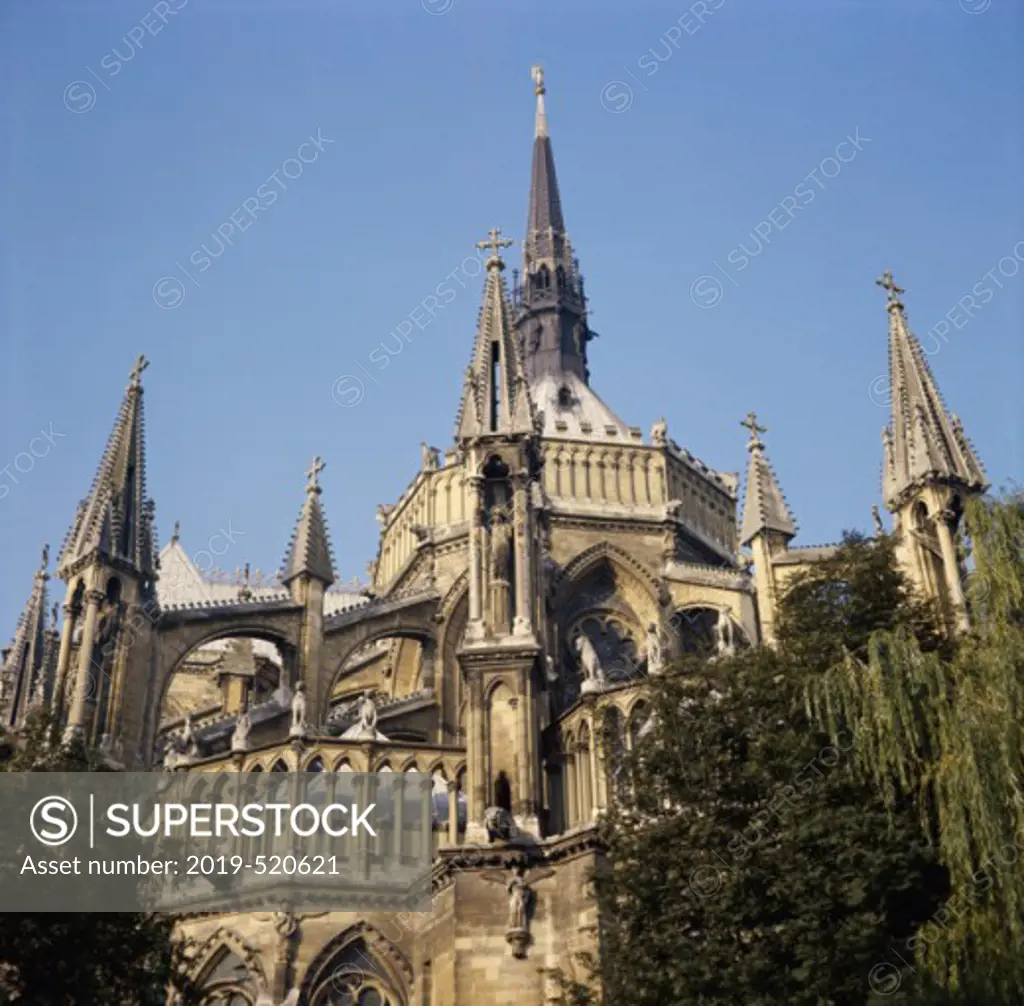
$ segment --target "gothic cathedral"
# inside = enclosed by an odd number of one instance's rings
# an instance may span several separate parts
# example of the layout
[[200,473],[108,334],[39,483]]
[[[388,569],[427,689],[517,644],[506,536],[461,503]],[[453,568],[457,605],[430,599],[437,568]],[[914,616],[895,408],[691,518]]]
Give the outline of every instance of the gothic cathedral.
[[[521,281],[506,284],[501,232],[491,231],[480,312],[450,447],[423,447],[421,465],[396,503],[379,507],[380,537],[369,588],[346,590],[337,582],[316,458],[281,570],[276,576],[220,577],[188,554],[177,530],[159,551],[147,492],[141,359],[134,368],[96,477],[63,542],[55,571],[65,586],[62,618],[48,611],[46,551],[12,644],[4,653],[0,715],[15,730],[35,706],[49,707],[66,733],[96,745],[112,766],[134,770],[280,772],[418,772],[433,781],[433,911],[428,914],[197,914],[184,924],[204,948],[197,974],[222,1006],[252,1006],[261,994],[310,1006],[479,1006],[541,1006],[550,996],[544,968],[568,967],[575,953],[589,948],[597,912],[586,881],[597,860],[593,826],[616,782],[617,763],[644,734],[648,680],[676,655],[772,644],[777,600],[792,575],[830,553],[833,546],[793,546],[796,525],[768,459],[756,416],[747,416],[749,458],[739,525],[739,475],[714,470],[672,439],[663,420],[648,433],[621,420],[591,387],[588,314],[580,266],[567,236],[545,111],[543,73],[535,67],[536,125]],[[956,416],[947,412],[890,273],[880,281],[888,298],[891,420],[883,435],[883,502],[893,516],[899,557],[923,596],[935,598],[954,629],[966,623],[959,527],[965,499],[986,489],[986,475]],[[332,977],[345,968],[360,977],[340,990]]]

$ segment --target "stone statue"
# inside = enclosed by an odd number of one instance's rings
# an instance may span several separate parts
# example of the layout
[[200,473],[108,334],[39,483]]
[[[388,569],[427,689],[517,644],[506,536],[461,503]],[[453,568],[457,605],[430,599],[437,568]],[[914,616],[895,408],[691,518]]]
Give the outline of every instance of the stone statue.
[[580,659],[580,663],[584,676],[581,691],[585,693],[600,690],[605,682],[605,674],[595,647],[585,632],[581,631],[574,644]]
[[530,884],[547,878],[555,874],[550,868],[532,872],[532,876],[528,876],[525,864],[517,863],[510,866],[508,875],[501,871],[486,871],[482,875],[486,881],[504,886],[508,896],[508,906],[506,940],[512,947],[513,957],[522,958],[526,956],[526,949],[530,941],[529,930],[530,913],[535,895]]
[[728,609],[723,607],[719,611],[714,631],[715,635],[715,656],[729,656],[735,652],[735,643],[733,623]]
[[192,758],[197,757],[199,753],[198,746],[198,739],[196,735],[193,720],[193,714],[190,712],[186,714],[184,728],[182,735],[182,740],[184,748],[184,753],[187,758]]
[[431,471],[438,469],[440,461],[440,451],[438,448],[429,446],[426,442],[421,442],[421,466],[424,471]]
[[506,809],[496,806],[485,809],[484,822],[485,828],[488,834],[488,840],[492,842],[499,841],[508,841],[516,837],[517,829],[512,816]]
[[653,675],[660,673],[663,669],[664,664],[661,638],[656,623],[650,623],[647,630],[647,666],[648,674]]
[[362,730],[372,734],[376,732],[378,717],[376,704],[372,697],[371,693],[367,690],[360,701],[358,713],[359,717],[359,724]]
[[667,426],[666,420],[662,417],[653,424],[650,433],[650,437],[651,441],[654,446],[662,447],[667,446],[668,441]]
[[231,741],[231,751],[237,753],[245,753],[250,749],[249,738],[252,724],[248,710],[243,710],[238,714]]
[[109,672],[112,661],[119,618],[118,606],[116,601],[106,600],[99,614],[96,627],[92,658],[92,664],[98,671]]
[[506,512],[502,509],[496,508],[492,512],[492,521],[490,530],[491,544],[491,571],[493,581],[510,582],[511,560],[511,529]]
[[304,682],[300,681],[297,685],[291,701],[291,709],[292,717],[289,737],[300,738],[306,736],[308,724],[306,720],[307,706]]
[[388,739],[377,728],[378,719],[377,706],[370,691],[365,691],[359,701],[357,711],[357,721],[342,734],[342,739],[357,740],[384,740]]
[[558,680],[558,674],[555,665],[554,659],[550,654],[545,657],[547,682],[553,683]]

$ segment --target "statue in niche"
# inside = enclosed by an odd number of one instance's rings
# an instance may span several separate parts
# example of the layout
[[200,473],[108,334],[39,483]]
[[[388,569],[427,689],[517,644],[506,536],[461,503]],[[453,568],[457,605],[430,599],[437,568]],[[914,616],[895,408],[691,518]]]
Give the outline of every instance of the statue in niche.
[[600,690],[605,685],[605,673],[596,649],[587,634],[581,631],[575,641],[575,648],[579,658],[584,677],[581,689],[584,693]]
[[239,753],[247,752],[250,748],[249,741],[249,737],[252,725],[251,718],[247,709],[240,712],[237,718],[231,741],[231,751]]
[[92,665],[98,672],[109,673],[113,657],[119,620],[118,604],[115,600],[106,599],[103,604],[98,617],[92,655]]
[[512,528],[506,508],[502,507],[492,508],[490,528],[491,548],[491,574],[493,580],[507,583],[511,580],[512,536]]
[[664,659],[661,637],[656,623],[649,623],[647,631],[647,666],[648,674],[653,675],[660,673],[663,669]]
[[307,701],[305,693],[305,683],[300,681],[297,685],[291,700],[291,708],[292,718],[289,736],[299,738],[306,736],[308,724],[306,720],[307,710]]

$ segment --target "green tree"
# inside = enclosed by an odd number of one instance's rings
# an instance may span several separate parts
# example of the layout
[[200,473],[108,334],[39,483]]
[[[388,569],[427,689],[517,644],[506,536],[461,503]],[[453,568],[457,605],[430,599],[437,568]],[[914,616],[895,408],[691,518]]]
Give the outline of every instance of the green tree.
[[951,1002],[1020,1003],[1024,993],[1024,819],[1024,504],[1020,498],[972,500],[964,517],[976,567],[967,584],[972,626],[949,653],[927,649],[902,626],[874,634],[866,652],[847,652],[825,676],[808,684],[809,708],[824,729],[850,731],[855,738],[853,762],[860,779],[871,784],[891,808],[912,800],[950,875],[952,891],[948,902],[922,926],[903,952],[940,985]]
[[[174,916],[138,913],[0,913],[0,1006],[166,1006],[169,988],[176,990],[185,1006],[199,1002],[199,996],[187,974],[192,960],[189,946],[174,936]],[[0,771],[70,772],[102,770],[102,759],[82,746],[64,747],[53,741],[53,725],[45,715],[35,715],[18,737],[0,737]]]
[[[912,600],[887,541],[876,543],[850,537],[836,555],[798,580],[782,603],[778,648],[749,650],[727,659],[681,662],[652,683],[651,728],[630,759],[628,796],[611,809],[601,827],[608,867],[597,874],[601,952],[589,994],[613,1006],[668,1006],[672,1004],[856,1004],[888,1000],[892,955],[941,904],[947,879],[930,849],[913,805],[887,805],[871,783],[853,779],[854,741],[850,734],[828,731],[808,718],[803,699],[806,682],[824,673],[839,653],[867,653],[874,631],[899,628],[917,636],[928,653],[939,648],[926,611]],[[564,1003],[585,1003],[580,980],[562,977]]]

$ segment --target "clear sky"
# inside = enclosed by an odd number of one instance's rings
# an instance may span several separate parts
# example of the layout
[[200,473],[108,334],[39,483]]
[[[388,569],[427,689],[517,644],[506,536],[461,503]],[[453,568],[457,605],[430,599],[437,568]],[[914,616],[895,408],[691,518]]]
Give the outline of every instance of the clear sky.
[[[625,421],[646,430],[663,414],[673,438],[720,471],[745,468],[745,432],[737,423],[752,408],[768,427],[767,450],[801,527],[798,544],[835,540],[844,528],[867,528],[879,491],[888,323],[876,276],[893,269],[949,407],[959,413],[997,486],[1022,474],[1022,421],[1024,4],[1015,0],[708,0],[703,3],[486,2],[478,0],[187,0],[59,3],[6,0],[0,8],[0,167],[4,189],[0,212],[0,465],[7,465],[0,492],[0,635],[8,639],[46,540],[54,558],[78,500],[87,492],[136,355],[144,351],[149,482],[161,545],[180,518],[184,546],[195,552],[230,523],[235,539],[220,565],[278,567],[303,498],[304,473],[314,453],[328,461],[321,481],[340,576],[362,575],[376,548],[375,504],[394,501],[420,465],[420,441],[449,446],[482,287],[472,245],[494,225],[519,238],[525,222],[534,111],[530,65],[545,64],[549,120],[567,224],[582,264],[592,308],[591,383]],[[451,273],[456,294],[382,371],[369,356]]]

